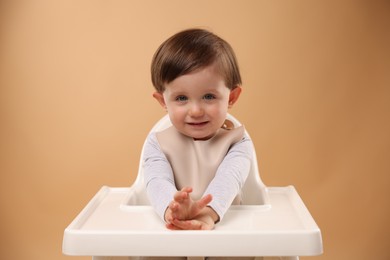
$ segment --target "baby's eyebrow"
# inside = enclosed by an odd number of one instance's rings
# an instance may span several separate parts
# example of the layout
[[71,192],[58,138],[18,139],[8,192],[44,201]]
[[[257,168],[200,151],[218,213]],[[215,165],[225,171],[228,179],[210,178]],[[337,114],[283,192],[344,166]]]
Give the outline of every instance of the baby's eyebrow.
[[211,89],[206,91],[205,90],[204,94],[212,94],[216,95],[222,93],[216,89]]
[[176,93],[172,93],[172,96],[188,96],[184,93],[178,92]]

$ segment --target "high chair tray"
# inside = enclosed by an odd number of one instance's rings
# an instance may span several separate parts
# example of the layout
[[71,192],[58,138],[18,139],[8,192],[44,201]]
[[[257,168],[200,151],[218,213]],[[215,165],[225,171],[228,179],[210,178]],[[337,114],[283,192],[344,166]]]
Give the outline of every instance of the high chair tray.
[[63,253],[69,255],[110,256],[296,256],[317,255],[322,253],[322,242],[320,230],[300,198],[294,187],[268,187],[270,205],[231,206],[222,221],[216,225],[215,230],[205,231],[172,231],[166,229],[163,222],[154,212],[151,206],[131,206],[121,207],[121,203],[129,192],[129,188],[117,188],[103,187],[64,231],[63,244]]

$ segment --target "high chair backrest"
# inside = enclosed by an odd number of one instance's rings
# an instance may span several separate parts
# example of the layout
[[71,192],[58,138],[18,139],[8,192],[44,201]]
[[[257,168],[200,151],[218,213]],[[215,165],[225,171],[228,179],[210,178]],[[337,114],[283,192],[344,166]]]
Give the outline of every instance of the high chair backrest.
[[[266,187],[260,179],[255,148],[253,151],[253,159],[251,163],[250,171],[247,179],[242,190],[242,205],[262,205],[269,204],[268,196]],[[131,187],[129,193],[124,202],[125,205],[150,205],[149,201],[147,197],[146,190],[144,182],[143,169],[143,158],[144,146],[141,152],[141,156],[139,166],[138,174],[134,183]],[[150,132],[162,131],[172,125],[168,115],[165,115],[154,125]],[[236,118],[229,114],[228,113],[227,119],[233,122],[234,126],[240,126],[241,124]],[[244,132],[249,136],[247,131]]]

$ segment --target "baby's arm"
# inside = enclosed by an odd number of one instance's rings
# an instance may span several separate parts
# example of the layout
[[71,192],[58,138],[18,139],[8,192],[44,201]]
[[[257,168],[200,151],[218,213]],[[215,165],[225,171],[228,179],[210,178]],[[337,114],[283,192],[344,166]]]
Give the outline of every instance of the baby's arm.
[[253,158],[253,144],[248,135],[244,135],[243,139],[232,146],[218,168],[215,176],[206,189],[205,194],[212,194],[214,200],[209,204],[218,214],[221,220],[232,202],[243,186],[250,170],[251,160],[255,160],[257,158]]
[[144,147],[143,156],[143,162],[144,178],[147,194],[150,202],[158,215],[163,219],[167,208],[177,190],[175,186],[174,178],[171,166],[165,156],[160,149],[155,133],[151,133],[148,137]]

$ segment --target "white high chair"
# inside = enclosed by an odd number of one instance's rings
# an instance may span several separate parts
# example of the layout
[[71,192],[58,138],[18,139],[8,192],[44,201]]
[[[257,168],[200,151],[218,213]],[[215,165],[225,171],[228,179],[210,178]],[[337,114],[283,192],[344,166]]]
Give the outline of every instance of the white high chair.
[[[63,253],[69,255],[92,255],[94,260],[127,259],[131,257],[144,256],[162,257],[185,256],[192,260],[204,259],[204,256],[222,256],[226,257],[243,256],[256,256],[256,259],[274,259],[293,260],[305,255],[317,255],[322,253],[322,243],[321,232],[300,198],[293,186],[267,188],[261,180],[258,171],[257,159],[253,160],[248,178],[242,190],[242,197],[243,205],[232,205],[221,222],[217,224],[214,230],[202,231],[175,231],[167,230],[162,222],[149,204],[144,183],[142,161],[142,150],[137,178],[131,188],[117,188],[103,187],[64,231],[63,246]],[[172,125],[167,114],[155,124],[151,131],[160,131]],[[239,122],[229,114],[228,119],[238,126]]]

